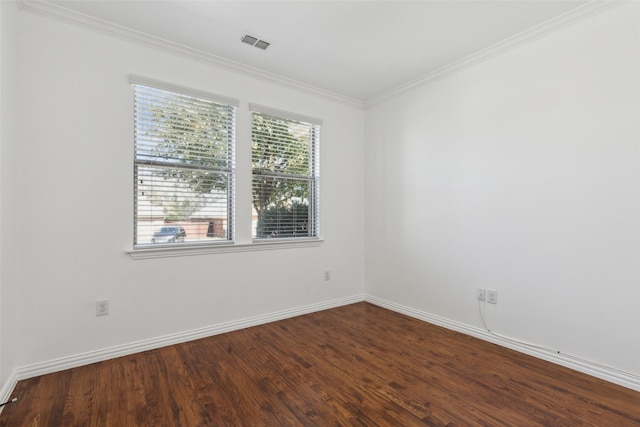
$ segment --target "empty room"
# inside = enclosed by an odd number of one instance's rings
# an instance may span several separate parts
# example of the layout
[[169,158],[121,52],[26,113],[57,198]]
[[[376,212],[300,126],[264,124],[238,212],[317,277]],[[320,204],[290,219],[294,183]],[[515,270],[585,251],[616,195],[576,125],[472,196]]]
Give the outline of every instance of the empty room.
[[0,426],[477,426],[640,426],[640,2],[572,0],[280,1],[0,0]]

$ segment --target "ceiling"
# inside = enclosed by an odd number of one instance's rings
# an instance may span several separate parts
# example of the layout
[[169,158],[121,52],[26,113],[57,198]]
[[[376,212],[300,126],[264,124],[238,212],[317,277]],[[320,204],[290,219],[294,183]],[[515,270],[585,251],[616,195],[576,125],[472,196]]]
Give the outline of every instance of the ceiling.
[[[279,76],[363,103],[459,62],[479,52],[539,29],[591,3],[585,0],[517,0],[341,1],[322,0],[318,1],[214,1],[166,0],[162,1],[92,0],[50,0],[42,3],[67,9],[181,45],[270,74]],[[245,33],[271,43],[266,51],[240,42]]]

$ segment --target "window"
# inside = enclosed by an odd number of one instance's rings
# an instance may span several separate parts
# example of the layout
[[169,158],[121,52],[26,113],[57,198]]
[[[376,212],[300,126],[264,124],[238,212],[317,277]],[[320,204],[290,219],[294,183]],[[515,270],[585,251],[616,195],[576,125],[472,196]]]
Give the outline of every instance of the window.
[[135,125],[134,195],[134,248],[222,243],[233,241],[235,116],[237,101],[186,88],[166,84],[135,76],[130,79],[134,87]]
[[255,105],[251,105],[252,115],[252,196],[254,219],[252,235],[254,239],[283,238],[317,238],[319,234],[319,136],[321,121]]

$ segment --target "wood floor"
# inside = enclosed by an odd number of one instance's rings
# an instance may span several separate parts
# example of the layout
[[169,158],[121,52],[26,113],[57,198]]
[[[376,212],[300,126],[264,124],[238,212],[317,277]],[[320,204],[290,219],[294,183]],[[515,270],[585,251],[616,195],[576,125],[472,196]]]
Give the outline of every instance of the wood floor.
[[325,311],[21,381],[17,385],[12,396],[20,400],[5,407],[0,417],[0,426],[419,426],[640,426],[640,393],[467,336],[444,329],[365,303],[360,303]]

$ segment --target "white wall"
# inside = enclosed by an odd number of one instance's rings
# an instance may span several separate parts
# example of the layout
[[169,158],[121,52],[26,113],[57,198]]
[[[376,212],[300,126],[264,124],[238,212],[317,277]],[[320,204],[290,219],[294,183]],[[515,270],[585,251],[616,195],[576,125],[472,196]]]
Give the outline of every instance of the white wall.
[[[14,357],[18,337],[16,329],[15,287],[15,252],[12,244],[16,236],[15,223],[16,215],[15,202],[17,193],[13,184],[16,172],[14,161],[17,135],[16,116],[16,71],[17,31],[16,23],[18,12],[16,3],[0,1],[0,385],[5,386],[15,366]],[[0,393],[0,399],[4,399],[9,391],[6,387]]]
[[[21,216],[14,226],[20,231],[13,248],[17,254],[19,324],[20,344],[16,351],[15,366],[22,367],[87,352],[205,327],[363,294],[363,226],[361,220],[364,205],[363,110],[321,96],[253,78],[218,67],[22,12],[19,27],[18,88],[19,98],[17,124],[20,130],[19,149],[15,159],[20,179],[14,183],[20,195],[17,208]],[[321,235],[326,241],[319,247],[143,260],[132,260],[124,251],[132,246],[133,95],[127,77],[131,73],[241,99],[238,115],[238,220],[250,220],[249,101],[323,119],[321,147]],[[95,317],[95,300],[109,298],[110,315]],[[241,241],[249,239],[249,225],[238,227]],[[331,282],[323,281],[323,270],[331,270]]]
[[[365,292],[376,297],[479,328],[481,324],[475,297],[476,286],[499,290],[499,305],[486,307],[489,324],[496,331],[640,375],[640,345],[637,339],[640,263],[640,81],[639,4],[624,6],[364,111],[305,92],[21,12],[2,3],[2,61],[0,68],[1,254],[0,380],[4,384],[12,369],[194,329],[355,296]],[[132,93],[126,76],[131,73],[193,87],[240,99],[238,142],[238,220],[249,220],[248,101],[322,118],[322,247],[133,261],[124,251],[131,246],[132,194]],[[111,315],[95,318],[95,299],[110,298]],[[239,225],[239,240],[246,241],[250,227]],[[18,63],[10,60],[18,34]],[[321,271],[331,269],[331,282],[324,282]]]
[[490,328],[497,332],[634,374],[640,375],[640,57],[640,4],[636,2],[615,9],[367,109],[366,116],[366,196],[365,281],[368,295],[477,328],[482,328],[476,297],[476,287],[496,289],[499,293],[498,305],[485,305]]

